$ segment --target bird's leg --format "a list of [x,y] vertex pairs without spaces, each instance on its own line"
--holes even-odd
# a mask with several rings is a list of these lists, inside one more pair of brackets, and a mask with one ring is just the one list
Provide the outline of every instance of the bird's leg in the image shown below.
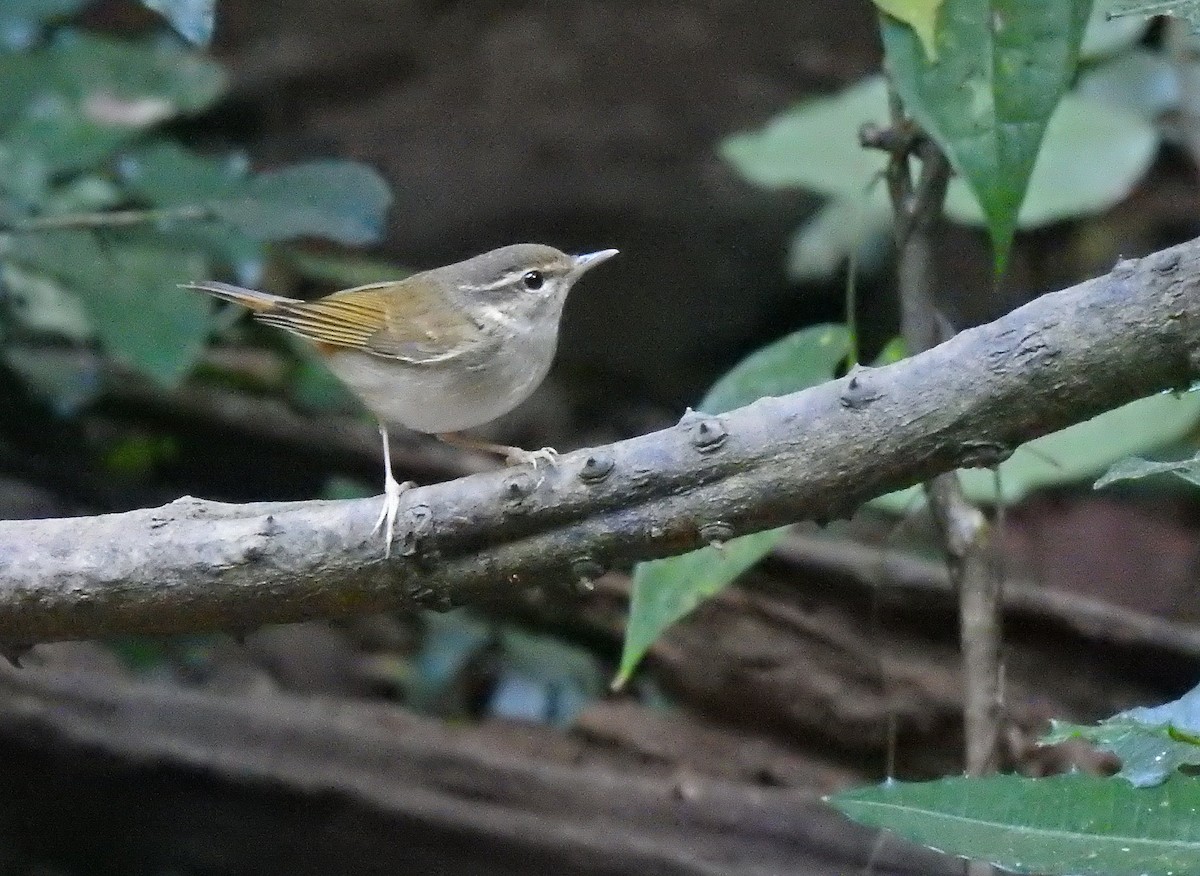
[[394,536],[395,522],[398,514],[400,497],[407,490],[416,485],[412,482],[399,483],[394,477],[391,464],[388,432],[385,424],[379,423],[379,432],[382,440],[385,471],[385,496],[383,508],[372,531],[372,536],[383,527],[385,531],[385,558],[390,557],[390,551]]
[[439,433],[436,437],[446,443],[460,447],[501,456],[505,459],[507,465],[530,464],[535,470],[539,462],[543,462],[552,467],[557,463],[558,453],[554,448],[546,447],[533,451],[529,451],[514,446],[498,444],[477,439],[457,433]]

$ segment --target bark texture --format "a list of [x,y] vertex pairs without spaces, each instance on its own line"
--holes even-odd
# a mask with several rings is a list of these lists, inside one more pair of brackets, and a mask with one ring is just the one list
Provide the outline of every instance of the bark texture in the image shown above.
[[1121,260],[1108,275],[1042,297],[988,325],[971,329],[926,352],[885,368],[865,369],[798,394],[763,400],[719,417],[689,413],[674,427],[611,445],[566,454],[554,470],[519,468],[476,475],[406,493],[397,546],[389,562],[371,531],[380,499],[227,505],[186,498],[162,507],[90,518],[0,522],[0,639],[11,648],[42,641],[133,633],[172,633],[208,629],[244,630],[266,624],[367,613],[411,604],[439,608],[510,595],[514,588],[572,585],[598,577],[605,569],[796,521],[843,517],[872,497],[958,467],[996,464],[1021,443],[1154,392],[1187,387],[1200,371],[1200,241],[1192,241],[1138,260]]

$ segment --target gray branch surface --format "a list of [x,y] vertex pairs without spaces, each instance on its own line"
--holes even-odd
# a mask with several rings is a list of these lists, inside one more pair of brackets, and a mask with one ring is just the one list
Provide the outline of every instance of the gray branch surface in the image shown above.
[[409,491],[403,499],[397,548],[385,562],[379,538],[370,535],[381,499],[231,505],[184,498],[160,508],[86,518],[0,522],[0,640],[9,649],[42,641],[138,633],[164,634],[204,630],[248,630],[261,625],[366,613],[417,605],[439,608],[503,597],[515,588],[574,585],[614,567],[801,520],[841,518],[880,493],[908,486],[955,467],[995,465],[1021,443],[1157,391],[1187,388],[1200,370],[1200,240],[1135,260],[1122,260],[1110,274],[1040,298],[990,324],[969,330],[926,352],[887,367],[860,371],[800,393],[767,399],[718,417],[690,413],[676,426],[616,444],[564,454],[555,470],[519,468],[489,472]]

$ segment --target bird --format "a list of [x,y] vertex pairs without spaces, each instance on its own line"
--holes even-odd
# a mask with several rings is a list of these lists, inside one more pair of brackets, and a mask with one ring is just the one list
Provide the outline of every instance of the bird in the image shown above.
[[532,451],[475,439],[458,433],[492,421],[515,408],[542,383],[555,357],[564,303],[571,288],[585,272],[618,254],[614,248],[573,256],[548,245],[525,243],[502,247],[453,264],[420,272],[401,279],[358,286],[306,301],[210,280],[181,285],[248,308],[257,321],[288,331],[310,343],[330,369],[375,415],[382,443],[385,476],[384,503],[371,534],[384,530],[385,558],[390,556],[401,495],[415,484],[398,482],[392,472],[388,429],[391,424],[433,435],[451,444],[501,455],[509,465],[555,463],[557,453],[551,447]]

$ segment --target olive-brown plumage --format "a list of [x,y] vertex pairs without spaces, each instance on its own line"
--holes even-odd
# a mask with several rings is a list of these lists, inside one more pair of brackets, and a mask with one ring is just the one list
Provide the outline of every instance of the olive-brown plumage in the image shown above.
[[553,362],[563,306],[571,286],[586,270],[616,254],[614,249],[574,257],[546,245],[522,244],[504,247],[464,261],[397,280],[351,288],[308,302],[208,280],[187,286],[248,307],[258,321],[284,329],[312,343],[338,377],[361,398],[379,420],[385,460],[385,504],[375,529],[384,526],[389,554],[402,486],[392,477],[386,426],[397,424],[462,445],[500,453],[512,464],[554,458],[551,448],[533,452],[471,440],[453,433],[487,423],[518,406],[541,383]]

